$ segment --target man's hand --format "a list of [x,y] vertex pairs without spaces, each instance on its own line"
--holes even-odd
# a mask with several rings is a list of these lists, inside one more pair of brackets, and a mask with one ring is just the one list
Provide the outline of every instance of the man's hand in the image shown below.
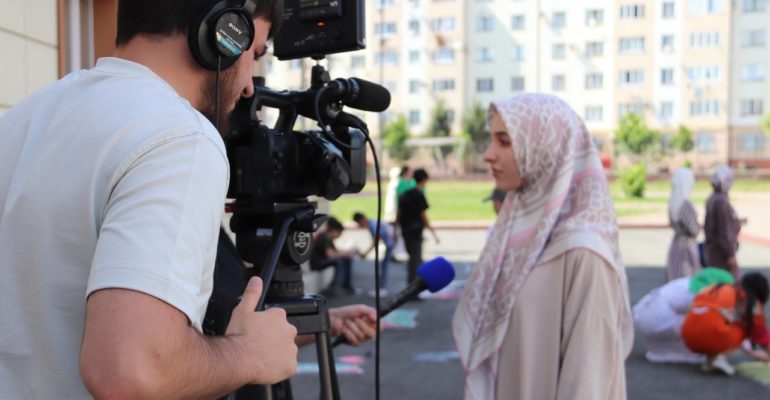
[[278,308],[273,308],[260,312],[254,312],[263,289],[262,282],[257,276],[250,279],[239,305],[234,309],[226,331],[226,337],[238,342],[240,350],[248,355],[249,360],[253,360],[252,370],[255,371],[253,384],[273,384],[289,378],[295,373],[297,366],[297,347],[294,340],[297,335],[296,327],[288,323],[285,310]]
[[374,338],[376,334],[376,310],[371,307],[360,304],[329,309],[329,313],[331,322],[331,334],[334,336],[344,335],[349,345],[358,346],[363,342]]

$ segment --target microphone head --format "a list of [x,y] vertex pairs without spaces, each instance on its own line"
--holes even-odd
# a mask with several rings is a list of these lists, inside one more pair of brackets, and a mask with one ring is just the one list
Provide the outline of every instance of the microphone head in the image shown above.
[[347,106],[365,111],[376,112],[383,112],[389,107],[391,100],[390,92],[384,87],[378,84],[358,78],[350,78],[350,80],[355,82],[358,86],[359,93],[357,95],[354,100],[345,103]]
[[424,281],[427,287],[430,292],[436,292],[447,286],[455,277],[455,272],[451,263],[443,257],[437,257],[420,266],[415,273]]

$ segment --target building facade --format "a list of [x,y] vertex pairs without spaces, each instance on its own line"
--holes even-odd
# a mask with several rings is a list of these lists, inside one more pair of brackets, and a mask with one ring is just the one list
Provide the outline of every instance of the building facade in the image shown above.
[[[770,147],[760,126],[770,94],[770,83],[766,75],[769,51],[766,22],[770,14],[769,0],[594,0],[586,2],[566,2],[559,0],[371,0],[367,2],[367,50],[328,56],[331,76],[356,76],[376,81],[391,89],[394,102],[384,115],[364,115],[375,136],[383,125],[398,115],[405,115],[415,136],[426,131],[432,110],[440,100],[450,111],[454,132],[460,132],[462,116],[475,102],[486,108],[491,101],[519,92],[547,92],[563,98],[583,117],[599,148],[612,154],[612,139],[620,117],[626,113],[640,114],[649,126],[663,133],[665,144],[681,125],[694,132],[695,149],[686,157],[700,169],[727,162],[738,167],[770,167]],[[270,87],[299,89],[304,70],[296,60],[287,63],[271,61]],[[294,68],[295,75],[282,75],[281,70]],[[682,155],[672,157],[672,164],[682,163]]]
[[[414,135],[424,134],[430,123],[432,111],[440,101],[448,110],[455,134],[460,131],[463,114],[476,103],[486,108],[492,100],[520,92],[547,92],[563,98],[583,117],[598,146],[611,155],[613,133],[622,114],[632,112],[643,116],[648,125],[668,136],[684,125],[694,132],[695,148],[688,157],[696,166],[707,168],[724,161],[739,167],[770,168],[770,144],[760,125],[770,100],[770,78],[766,76],[770,57],[767,22],[770,13],[770,0],[595,0],[577,3],[558,0],[366,0],[367,49],[332,55],[324,61],[333,77],[356,76],[384,84],[393,94],[389,111],[379,114],[352,111],[364,118],[375,136],[398,115],[405,116]],[[113,52],[117,0],[5,0],[0,13],[0,51],[6,55],[0,65],[0,114],[26,95],[73,70],[92,66],[97,58]],[[312,60],[279,61],[265,57],[262,67],[268,86],[277,89],[307,88]],[[302,121],[302,128],[310,128],[314,123]]]

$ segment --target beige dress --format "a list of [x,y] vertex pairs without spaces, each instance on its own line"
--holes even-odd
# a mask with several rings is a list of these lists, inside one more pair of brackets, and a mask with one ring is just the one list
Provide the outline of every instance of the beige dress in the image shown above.
[[516,300],[507,333],[501,348],[496,385],[496,400],[532,400],[567,399],[620,400],[626,399],[626,381],[620,328],[624,301],[620,283],[614,270],[605,260],[589,250],[575,248],[544,264],[536,266],[527,278]]

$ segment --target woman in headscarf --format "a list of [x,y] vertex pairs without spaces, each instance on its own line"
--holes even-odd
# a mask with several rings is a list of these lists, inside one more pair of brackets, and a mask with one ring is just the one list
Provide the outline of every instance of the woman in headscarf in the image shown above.
[[711,184],[713,188],[713,193],[708,199],[706,205],[706,212],[704,228],[705,236],[705,257],[707,265],[725,269],[731,272],[737,280],[740,276],[736,256],[738,245],[738,237],[741,227],[738,217],[729,200],[728,193],[733,183],[734,177],[732,170],[727,165],[720,165],[716,170],[711,180]]
[[670,223],[675,233],[668,253],[666,275],[666,282],[682,277],[692,276],[700,270],[700,257],[696,238],[700,230],[700,226],[696,210],[689,198],[694,186],[694,176],[691,170],[687,168],[679,168],[672,177],[672,188],[668,210]]
[[624,359],[632,348],[633,332],[626,275],[619,251],[617,224],[605,176],[596,150],[582,120],[567,104],[554,96],[539,94],[523,94],[492,103],[490,110],[491,142],[484,155],[491,167],[497,188],[509,191],[490,237],[467,283],[453,320],[453,332],[465,371],[465,398],[478,400],[497,399],[603,399],[622,400],[626,398]]

